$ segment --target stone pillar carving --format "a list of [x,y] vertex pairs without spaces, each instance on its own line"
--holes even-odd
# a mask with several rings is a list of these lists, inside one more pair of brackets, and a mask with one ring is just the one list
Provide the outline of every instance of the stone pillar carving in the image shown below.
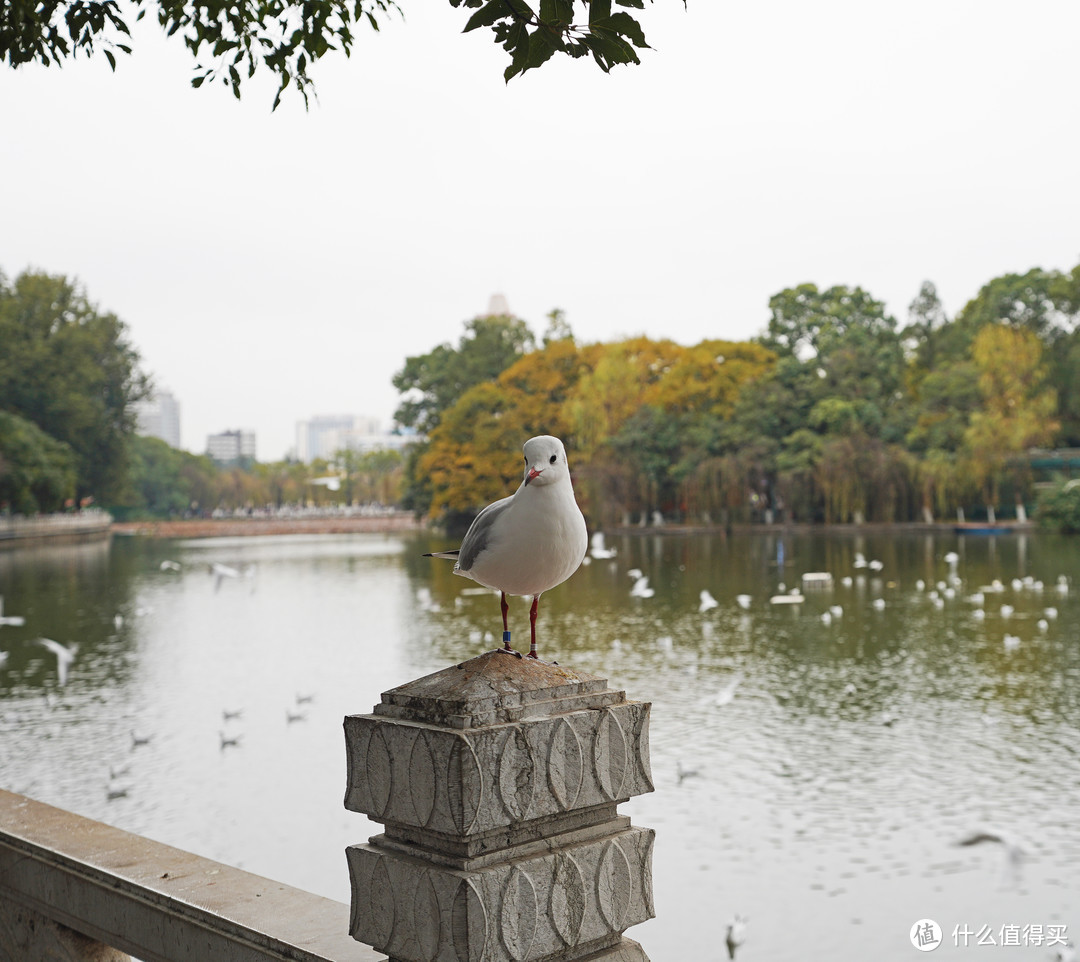
[[625,692],[608,689],[606,680],[555,665],[494,650],[384,693],[372,714],[345,717],[348,772],[345,806],[384,824],[384,833],[347,849],[352,891],[350,933],[399,962],[518,962],[588,959],[592,962],[648,962],[640,945],[621,936],[626,928],[654,916],[651,872],[652,830],[634,826],[616,811],[619,802],[653,790],[649,758],[649,704],[626,700]]

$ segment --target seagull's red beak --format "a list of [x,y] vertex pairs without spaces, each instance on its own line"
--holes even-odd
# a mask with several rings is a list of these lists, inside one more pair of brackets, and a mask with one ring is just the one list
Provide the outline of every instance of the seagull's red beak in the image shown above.
[[531,468],[525,480],[525,485],[528,485],[529,482],[540,475],[542,472],[534,468]]

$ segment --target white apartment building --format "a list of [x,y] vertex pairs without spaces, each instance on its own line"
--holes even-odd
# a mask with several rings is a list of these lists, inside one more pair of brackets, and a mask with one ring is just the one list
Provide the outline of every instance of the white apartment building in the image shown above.
[[361,452],[403,447],[410,439],[382,433],[380,422],[375,418],[345,414],[339,415],[319,415],[296,424],[296,456],[301,462],[309,463],[317,459],[331,459],[338,450],[351,450]]
[[256,439],[254,431],[246,430],[234,430],[209,435],[207,439],[207,454],[216,462],[222,464],[234,463],[244,459],[256,460]]
[[145,436],[156,437],[164,441],[174,448],[180,449],[180,404],[171,392],[160,389],[136,405],[137,420],[136,433]]

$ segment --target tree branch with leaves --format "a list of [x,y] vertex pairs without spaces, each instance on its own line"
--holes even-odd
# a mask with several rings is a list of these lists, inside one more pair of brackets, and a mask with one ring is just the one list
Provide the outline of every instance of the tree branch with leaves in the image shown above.
[[[259,68],[267,68],[279,83],[273,110],[291,85],[298,91],[307,107],[315,86],[308,70],[331,51],[351,56],[357,24],[378,31],[387,15],[402,13],[395,0],[132,0],[138,22],[155,8],[158,22],[168,37],[179,34],[197,62],[191,84],[197,88],[209,81],[225,83],[239,100],[244,79],[251,79]],[[523,0],[449,0],[453,6],[475,9],[465,26],[465,32],[490,26],[496,42],[510,54],[511,62],[504,72],[505,80],[543,64],[557,52],[576,58],[590,55],[605,73],[618,63],[640,63],[637,50],[648,48],[640,22],[626,10],[612,10],[612,0],[541,0],[535,9]],[[131,29],[118,0],[6,0],[0,8],[0,59],[14,68],[33,62],[49,67],[81,53],[91,57],[99,48],[115,72],[117,52],[131,54]],[[644,9],[645,0],[613,0],[617,7]]]

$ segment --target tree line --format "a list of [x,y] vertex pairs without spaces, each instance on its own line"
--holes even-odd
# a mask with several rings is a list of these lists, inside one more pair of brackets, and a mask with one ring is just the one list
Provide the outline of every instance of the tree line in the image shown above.
[[798,285],[773,295],[766,331],[745,343],[711,339],[692,346],[640,337],[604,344],[578,344],[560,311],[551,313],[547,333],[538,341],[524,322],[511,316],[473,319],[456,347],[446,344],[407,360],[393,380],[403,397],[396,419],[428,435],[406,465],[405,500],[411,508],[455,527],[518,484],[520,443],[531,434],[554,433],[567,441],[579,499],[594,525],[649,520],[658,512],[666,519],[700,523],[765,519],[824,523],[906,521],[1023,512],[1035,495],[1029,449],[1080,445],[1080,264],[1070,272],[1035,270],[993,278],[952,317],[946,315],[933,283],[923,283],[903,325],[861,287]]
[[399,501],[404,459],[398,452],[337,452],[332,459],[306,464],[288,461],[221,466],[208,457],[174,449],[160,439],[136,435],[137,405],[153,389],[122,320],[93,306],[80,286],[65,277],[27,270],[11,282],[0,271],[0,513],[50,513],[96,503],[119,517],[179,517],[225,511],[377,502],[390,505]]
[[[205,514],[215,510],[376,502],[398,505],[456,528],[519,482],[519,446],[530,435],[552,432],[567,441],[579,497],[593,525],[648,521],[655,516],[694,523],[776,520],[832,523],[950,518],[961,508],[970,516],[1033,503],[1030,448],[1080,446],[1080,264],[1070,272],[1036,270],[993,278],[952,317],[947,316],[931,282],[924,283],[901,326],[870,293],[858,287],[799,285],[772,296],[767,329],[747,342],[708,338],[693,346],[644,337],[580,345],[561,311],[552,311],[542,337],[515,316],[478,317],[466,323],[459,341],[407,359],[392,381],[402,397],[396,420],[425,438],[407,454],[343,452],[311,465],[286,462],[226,466],[135,434],[136,405],[152,389],[124,325],[114,314],[100,312],[68,278],[27,271],[11,282],[0,273],[0,510],[34,513],[95,502],[122,516]],[[1070,486],[1047,501],[1066,526],[1080,527],[1080,486]]]

